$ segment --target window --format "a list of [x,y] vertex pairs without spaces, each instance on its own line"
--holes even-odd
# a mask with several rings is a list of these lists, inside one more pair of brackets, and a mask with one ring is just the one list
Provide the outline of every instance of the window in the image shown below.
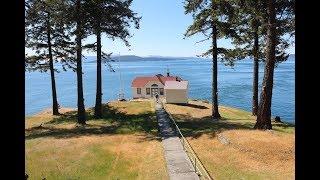
[[160,92],[160,95],[164,95],[164,89],[163,88],[159,88]]
[[151,87],[158,87],[158,85],[156,84],[152,84]]
[[146,94],[149,95],[150,95],[150,88],[146,88]]
[[141,88],[137,88],[137,94],[141,94]]

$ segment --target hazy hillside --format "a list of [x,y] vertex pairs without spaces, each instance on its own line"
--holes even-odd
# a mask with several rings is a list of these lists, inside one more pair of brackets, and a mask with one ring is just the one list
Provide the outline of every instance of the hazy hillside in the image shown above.
[[[130,61],[160,61],[175,60],[180,60],[197,59],[201,59],[203,58],[191,57],[173,57],[155,56],[143,57],[132,55],[125,55],[121,56],[111,56],[111,61],[118,61],[120,60],[121,62]],[[95,63],[96,61],[96,57],[94,56],[86,56],[86,59],[85,57],[84,62],[89,63]]]
[[[153,56],[143,57],[132,55],[124,55],[122,56],[111,56],[111,61],[118,61],[120,60],[121,62],[132,61],[159,61],[178,60],[188,60],[192,59],[207,60],[211,60],[211,58],[207,58],[191,57],[177,57],[159,56]],[[87,56],[84,58],[84,62],[87,63],[95,63],[96,61],[96,57],[94,56]],[[295,54],[290,54],[288,60],[289,61],[294,61],[295,57]],[[246,58],[243,60],[247,62],[250,61],[252,60],[250,58]]]

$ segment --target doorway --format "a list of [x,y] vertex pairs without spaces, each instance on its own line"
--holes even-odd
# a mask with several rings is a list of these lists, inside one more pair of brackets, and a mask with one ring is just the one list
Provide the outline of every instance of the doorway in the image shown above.
[[151,97],[155,97],[156,94],[159,94],[159,89],[157,88],[151,88]]

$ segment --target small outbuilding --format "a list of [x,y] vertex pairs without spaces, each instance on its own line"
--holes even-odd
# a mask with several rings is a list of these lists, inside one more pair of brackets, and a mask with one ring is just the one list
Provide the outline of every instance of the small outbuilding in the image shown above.
[[165,94],[166,103],[172,103],[183,104],[187,104],[188,102],[188,81],[166,81],[165,84],[164,88]]
[[139,98],[153,98],[157,93],[160,97],[164,97],[165,96],[164,89],[165,83],[168,81],[176,81],[181,79],[180,77],[167,75],[168,76],[163,76],[162,74],[158,74],[154,76],[144,76],[136,77],[132,82],[132,86],[131,84],[132,90],[132,94],[134,99]]

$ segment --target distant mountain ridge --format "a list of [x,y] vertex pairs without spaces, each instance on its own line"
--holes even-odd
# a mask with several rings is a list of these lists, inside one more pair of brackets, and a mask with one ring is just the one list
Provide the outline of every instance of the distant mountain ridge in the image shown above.
[[[120,57],[118,56],[111,56],[111,61],[119,61],[119,58],[121,62],[134,61],[160,61],[177,60],[188,60],[192,59],[205,60],[211,60],[211,58],[192,57],[180,57],[162,56],[148,56],[144,57],[133,55],[121,55]],[[96,56],[85,56],[84,62],[87,63],[95,63],[96,61]],[[288,58],[288,61],[291,61],[295,59],[295,54],[290,54]],[[250,58],[246,58],[243,60],[250,60]]]
[[[150,56],[144,57],[133,55],[121,55],[120,57],[118,56],[112,56],[109,58],[113,61],[118,61],[120,60],[121,62],[132,61],[158,61],[175,60],[180,60],[197,59],[203,59],[205,58],[191,57],[169,57],[163,56]],[[96,57],[94,56],[86,56],[84,62],[87,63],[95,63],[96,61]]]

